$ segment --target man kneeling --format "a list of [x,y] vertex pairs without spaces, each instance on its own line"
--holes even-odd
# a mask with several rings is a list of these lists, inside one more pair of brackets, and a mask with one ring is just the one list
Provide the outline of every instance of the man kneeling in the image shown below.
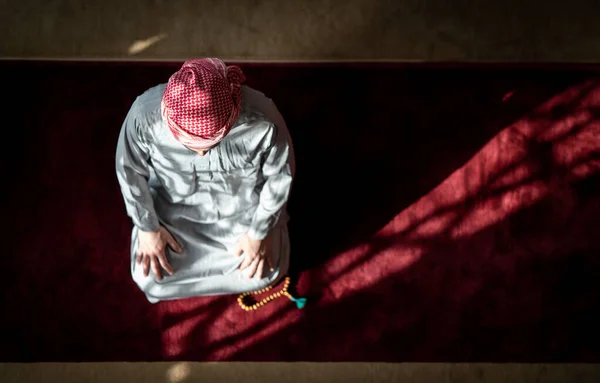
[[198,296],[237,293],[258,290],[275,283],[287,273],[290,252],[285,209],[294,175],[294,155],[287,127],[272,101],[261,93],[241,84],[245,79],[240,68],[226,65],[218,59],[196,59],[188,61],[164,84],[151,88],[135,100],[121,129],[116,152],[116,171],[128,214],[134,222],[131,245],[131,270],[133,278],[151,302]]

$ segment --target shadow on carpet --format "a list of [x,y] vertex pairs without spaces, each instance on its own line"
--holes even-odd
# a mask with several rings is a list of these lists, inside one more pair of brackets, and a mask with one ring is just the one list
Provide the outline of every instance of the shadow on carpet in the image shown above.
[[3,192],[3,231],[8,239],[0,325],[8,330],[0,348],[1,361],[222,360],[263,361],[520,361],[600,362],[600,274],[598,266],[600,215],[600,81],[595,73],[570,70],[455,68],[424,68],[417,66],[291,66],[245,65],[248,83],[273,98],[289,124],[299,165],[290,203],[293,272],[299,292],[312,298],[306,309],[297,310],[281,299],[252,314],[240,310],[233,296],[148,304],[129,277],[129,237],[132,223],[126,218],[113,167],[116,141],[122,120],[135,97],[149,87],[167,80],[177,64],[3,63],[2,79],[11,96],[7,108],[12,151],[4,150],[2,168],[7,180]]

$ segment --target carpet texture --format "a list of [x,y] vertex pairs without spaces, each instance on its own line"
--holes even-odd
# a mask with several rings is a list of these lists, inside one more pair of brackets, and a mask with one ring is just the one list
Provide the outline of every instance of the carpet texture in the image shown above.
[[600,362],[600,79],[595,71],[555,69],[463,68],[388,65],[344,66],[244,65],[249,84],[273,97],[287,121],[296,147],[298,171],[290,203],[293,268],[298,291],[311,299],[305,310],[296,310],[283,299],[249,314],[237,308],[235,296],[191,299],[150,305],[130,279],[128,246],[131,224],[125,214],[113,167],[115,146],[121,123],[136,95],[167,78],[180,64],[0,63],[0,76],[5,89],[4,124],[7,133],[0,166],[5,179],[2,191],[2,232],[5,239],[0,324],[5,331],[0,347],[0,361],[153,361],[157,360],[318,361],[385,361]]

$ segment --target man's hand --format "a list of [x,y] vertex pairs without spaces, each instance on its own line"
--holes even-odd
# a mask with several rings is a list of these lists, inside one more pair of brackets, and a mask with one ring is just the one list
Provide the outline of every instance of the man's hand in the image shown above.
[[143,265],[144,276],[148,276],[150,267],[158,280],[163,278],[161,267],[170,275],[175,272],[167,260],[165,252],[166,246],[169,245],[174,252],[181,253],[181,247],[167,230],[161,226],[157,232],[149,232],[139,231],[138,237],[139,243],[136,262]]
[[264,240],[257,240],[250,238],[246,233],[238,239],[235,255],[238,256],[244,255],[244,259],[238,269],[243,270],[249,267],[249,278],[252,278],[256,275],[258,279],[262,279],[265,265],[265,261],[272,271],[272,265],[270,257],[270,238],[268,237]]

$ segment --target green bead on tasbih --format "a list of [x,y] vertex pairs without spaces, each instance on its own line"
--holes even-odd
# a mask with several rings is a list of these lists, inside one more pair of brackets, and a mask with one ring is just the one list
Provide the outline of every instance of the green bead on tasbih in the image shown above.
[[247,311],[251,311],[256,310],[261,307],[273,300],[278,298],[284,296],[288,297],[291,301],[295,303],[298,309],[303,309],[307,302],[307,298],[295,298],[288,292],[288,288],[290,284],[291,279],[287,276],[285,279],[283,288],[279,292],[273,293],[259,301],[258,301],[251,305],[247,305],[244,301],[245,298],[250,295],[257,295],[271,290],[271,286],[265,288],[254,292],[249,292],[241,294],[238,298],[238,303],[243,310]]

